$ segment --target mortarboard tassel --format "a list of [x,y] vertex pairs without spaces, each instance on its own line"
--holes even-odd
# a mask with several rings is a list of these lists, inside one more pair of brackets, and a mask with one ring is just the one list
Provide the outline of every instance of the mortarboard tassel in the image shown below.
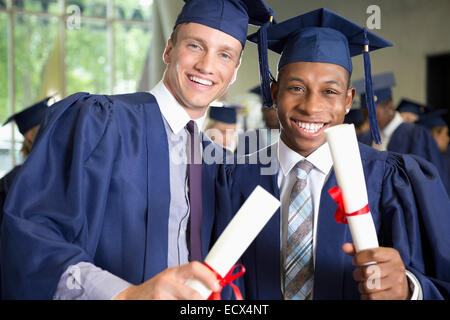
[[371,133],[373,141],[377,144],[381,144],[381,137],[377,119],[374,99],[374,95],[372,82],[371,69],[371,63],[369,51],[369,42],[366,29],[364,29],[364,48],[363,57],[364,61],[365,83],[365,91],[366,107],[367,107]]
[[259,60],[260,78],[261,94],[263,102],[264,107],[271,108],[273,104],[270,87],[271,81],[275,80],[270,72],[268,61],[268,56],[267,49],[268,51],[267,36],[267,29],[271,24],[273,20],[271,16],[271,20],[262,25],[258,31],[258,52]]

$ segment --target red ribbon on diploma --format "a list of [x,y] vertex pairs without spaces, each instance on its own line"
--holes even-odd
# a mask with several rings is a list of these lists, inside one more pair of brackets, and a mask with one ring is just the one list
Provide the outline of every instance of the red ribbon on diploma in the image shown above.
[[[211,267],[207,264],[205,263],[203,264],[216,274],[217,279],[219,280],[219,284],[221,288],[220,290],[216,292],[212,292],[211,294],[208,298],[208,300],[221,300],[221,296],[220,293],[223,287],[224,287],[229,284],[232,288],[234,292],[237,301],[238,300],[243,300],[242,294],[241,293],[239,289],[232,281],[242,276],[245,272],[245,267],[241,264],[234,265],[231,269],[226,275],[226,276],[222,278],[223,277],[219,274]],[[242,269],[238,272],[233,274],[233,271],[238,267]]]
[[336,186],[329,189],[328,192],[333,199],[338,205],[338,207],[334,216],[337,223],[347,224],[348,222],[346,216],[355,216],[369,213],[370,212],[368,204],[361,209],[352,213],[349,213],[345,212],[344,203],[341,189]]

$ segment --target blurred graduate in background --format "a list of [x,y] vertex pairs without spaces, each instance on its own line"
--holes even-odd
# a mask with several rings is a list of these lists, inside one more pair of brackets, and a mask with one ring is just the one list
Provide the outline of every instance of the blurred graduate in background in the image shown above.
[[[48,107],[48,104],[51,97],[48,97],[43,100],[38,102],[22,111],[15,114],[8,118],[3,125],[7,124],[14,121],[18,127],[20,133],[23,135],[24,139],[21,150],[24,160],[26,160],[31,151],[32,146],[34,142],[42,120]],[[0,179],[0,226],[3,219],[3,208],[6,198],[15,178],[23,165],[16,165],[13,169]],[[1,289],[1,278],[0,281],[0,299],[2,298]],[[27,193],[22,195],[26,197]]]
[[226,104],[221,107],[215,106],[210,107],[208,120],[205,126],[205,132],[210,138],[210,139],[228,150],[233,153],[236,148],[237,142],[237,137],[236,133],[237,127],[237,109],[243,108],[238,105],[228,105]]
[[447,172],[448,177],[448,181],[450,181],[450,155],[449,140],[450,142],[448,126],[442,117],[443,115],[447,113],[447,110],[437,110],[437,111],[424,114],[421,115],[417,122],[417,124],[422,126],[428,129],[431,133],[437,144],[439,149],[442,154],[444,161],[445,168]]
[[[429,131],[423,127],[413,123],[405,122],[399,112],[395,108],[393,102],[392,89],[395,85],[394,73],[384,73],[373,76],[373,82],[374,96],[376,107],[376,114],[381,134],[381,144],[375,144],[369,131],[359,135],[358,140],[381,151],[391,151],[403,154],[412,154],[420,157],[430,162],[437,168],[441,175],[441,178],[448,192],[450,192],[450,183],[447,177],[444,161],[440,151],[435,140]],[[352,83],[360,97],[363,112],[367,112],[365,100],[364,78]]]
[[420,115],[423,114],[427,113],[431,111],[430,108],[417,102],[412,101],[408,99],[402,99],[398,106],[397,105],[397,110],[400,114],[404,122],[413,123],[417,122],[417,120],[419,120]]
[[237,151],[239,155],[249,154],[278,142],[280,129],[278,117],[274,108],[267,108],[262,104],[261,87],[259,85],[248,91],[259,97],[261,105],[261,114],[263,123],[263,127],[246,131],[242,134],[239,135],[238,142],[238,149]]
[[[48,103],[51,97],[48,97],[43,100],[38,102],[22,111],[15,114],[9,117],[3,125],[7,124],[14,121],[18,127],[20,133],[23,135],[24,139],[21,150],[24,160],[27,158],[31,151],[32,146],[39,128],[48,106]],[[0,179],[0,223],[1,221],[4,201],[16,175],[19,171],[22,165],[16,165],[13,169]]]
[[354,124],[356,133],[358,135],[370,129],[368,120],[364,117],[363,113],[360,108],[354,108],[356,109],[351,109],[345,116],[344,123],[350,124]]

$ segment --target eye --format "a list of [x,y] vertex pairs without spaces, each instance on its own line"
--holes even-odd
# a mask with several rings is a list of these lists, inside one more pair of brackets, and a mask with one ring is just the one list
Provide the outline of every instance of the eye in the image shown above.
[[304,89],[302,87],[298,86],[291,86],[290,88],[289,86],[289,91],[293,92],[294,93],[300,93],[304,92]]
[[218,55],[224,60],[230,60],[232,59],[231,55],[225,52],[223,52]]
[[340,94],[336,91],[331,89],[326,89],[325,92],[327,94],[333,94],[335,95]]
[[188,43],[188,45],[187,46],[192,49],[198,51],[202,49],[201,46],[195,43]]

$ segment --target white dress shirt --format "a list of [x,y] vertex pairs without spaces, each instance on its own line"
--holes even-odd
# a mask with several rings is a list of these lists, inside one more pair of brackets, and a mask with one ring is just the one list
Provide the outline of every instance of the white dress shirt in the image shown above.
[[[169,125],[173,133],[178,134],[187,124],[191,119],[186,111],[178,102],[175,98],[170,92],[165,85],[162,80],[149,92],[154,95],[158,103],[161,112],[164,118]],[[206,117],[206,111],[203,116],[197,119],[194,119],[200,131],[203,127],[204,122]]]
[[[306,158],[289,148],[280,138],[278,144],[278,160],[279,164],[278,181],[278,185],[280,189],[281,211],[281,237],[280,241],[281,245],[281,266],[283,266],[286,249],[287,225],[289,210],[290,194],[297,178],[296,171],[292,170],[299,161],[306,159],[314,166],[307,177],[307,187],[310,187],[313,208],[313,260],[315,265],[317,231],[314,231],[318,229],[318,221],[320,201],[322,189],[330,174],[333,164],[330,150],[326,142]],[[419,281],[410,271],[406,270],[406,274],[409,282],[412,293],[411,300],[419,300],[423,299],[421,287]],[[281,267],[282,291],[283,293],[284,275],[284,271]],[[390,130],[390,136],[396,128]],[[397,120],[394,124],[399,122]]]
[[382,141],[382,142],[379,147],[374,146],[374,142],[372,145],[373,146],[377,149],[381,151],[386,151],[392,136],[394,132],[404,121],[399,112],[395,112],[395,113],[394,117],[386,127],[381,131]]
[[317,230],[317,226],[321,193],[326,180],[330,174],[333,163],[327,142],[321,146],[310,155],[305,158],[285,145],[285,143],[279,138],[278,153],[279,166],[280,168],[278,175],[278,185],[280,189],[282,221],[282,240],[283,252],[285,252],[284,247],[287,234],[287,223],[283,222],[288,220],[290,194],[297,178],[296,171],[292,170],[299,161],[306,159],[314,166],[307,177],[307,183],[306,187],[310,189],[313,209],[313,257],[315,257],[316,242],[317,234],[314,230]]
[[[168,236],[168,267],[176,266],[187,263],[189,251],[187,247],[186,236],[186,230],[190,210],[188,196],[186,145],[188,134],[185,126],[191,119],[185,110],[171,94],[161,80],[151,91],[158,103],[163,118],[169,146],[170,172],[170,185],[171,195],[169,211]],[[128,288],[131,284],[106,270],[101,269],[89,262],[81,262],[68,267],[61,277],[53,299],[69,300],[78,299],[97,299],[106,300],[114,298],[117,294]],[[194,120],[201,131],[206,114],[200,118]]]

